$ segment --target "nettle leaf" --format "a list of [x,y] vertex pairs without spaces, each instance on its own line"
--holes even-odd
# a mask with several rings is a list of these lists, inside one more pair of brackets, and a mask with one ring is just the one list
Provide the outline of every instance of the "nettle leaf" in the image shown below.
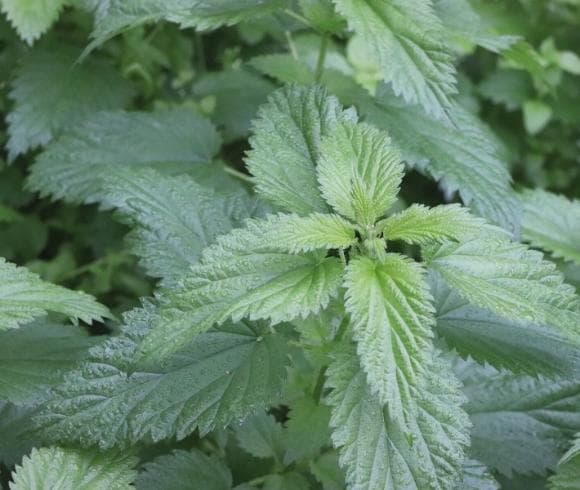
[[141,258],[141,262],[150,275],[163,278],[166,285],[176,283],[188,268],[198,260],[203,249],[213,243],[218,236],[242,225],[244,220],[256,213],[256,202],[243,191],[226,196],[219,194],[208,188],[197,184],[195,180],[187,176],[168,176],[150,169],[123,169],[116,169],[112,176],[104,177],[103,182],[105,203],[118,209],[136,228],[129,236],[129,243],[133,252]]
[[326,307],[331,299],[337,296],[342,280],[343,266],[339,258],[325,256],[325,251],[298,255],[287,253],[288,244],[278,241],[279,224],[287,221],[284,215],[263,220],[250,220],[246,222],[246,228],[234,230],[218,239],[215,245],[205,250],[200,263],[192,267],[176,289],[167,291],[161,298],[162,310],[155,327],[143,342],[140,352],[144,359],[159,359],[191,341],[197,334],[231,318],[235,321],[244,318],[269,320],[273,324],[305,317]]
[[132,92],[128,84],[109,63],[98,59],[91,59],[77,65],[78,51],[70,46],[50,44],[32,51],[17,70],[9,97],[14,101],[14,109],[7,117],[9,138],[8,143],[9,158],[13,159],[19,155],[39,146],[44,146],[65,130],[75,127],[93,112],[123,108],[131,98]]
[[329,424],[330,418],[330,411],[328,407],[318,403],[311,397],[303,397],[292,402],[290,406],[289,420],[287,421],[286,440],[287,453],[285,459],[286,463],[297,461],[302,459],[313,458],[319,454],[321,448],[329,444],[330,438]]
[[345,283],[346,289],[346,308],[351,318],[353,333],[362,367],[367,374],[370,390],[387,409],[390,417],[401,422],[407,419],[408,406],[411,395],[411,386],[421,386],[424,378],[423,371],[432,354],[431,331],[434,321],[431,297],[423,276],[423,271],[420,265],[398,254],[387,254],[383,262],[364,257],[353,258],[347,268]]
[[580,263],[580,210],[580,201],[576,200],[570,201],[565,197],[538,189],[525,192],[522,196],[524,208],[524,214],[522,226],[522,234],[524,239],[536,247],[540,247],[550,252],[555,257]]
[[63,7],[68,0],[1,0],[0,5],[1,9],[17,31],[20,37],[29,44],[31,44],[49,29],[52,24],[57,20]]
[[248,453],[258,458],[272,458],[281,464],[284,458],[285,448],[284,433],[282,425],[277,422],[273,416],[262,411],[247,418],[240,427],[236,428],[236,436],[239,446]]
[[136,488],[140,490],[158,490],[162,489],[181,490],[223,490],[232,488],[232,475],[224,462],[214,457],[208,456],[195,448],[190,451],[176,450],[170,454],[157,457],[152,461],[144,465],[135,482]]
[[129,490],[133,488],[132,483],[137,473],[133,469],[138,460],[130,454],[113,453],[109,454],[100,454],[91,450],[80,450],[56,447],[48,447],[39,449],[33,449],[30,455],[24,458],[21,464],[16,466],[15,470],[12,474],[11,490]]
[[499,105],[503,105],[509,111],[514,111],[523,106],[526,100],[530,99],[534,94],[534,89],[531,77],[525,72],[520,70],[503,68],[498,68],[481,81],[478,87],[478,92],[484,97]]
[[22,267],[18,267],[0,258],[0,331],[17,327],[49,312],[60,313],[69,317],[74,320],[81,320],[87,323],[111,317],[108,309],[100,304],[91,296],[80,291],[73,291],[41,280],[39,276]]
[[437,312],[437,331],[443,338],[449,347],[453,348],[464,358],[470,357],[482,364],[487,363],[499,369],[504,368],[522,374],[536,375],[540,373],[566,375],[578,372],[580,365],[580,355],[577,344],[567,337],[549,328],[508,320],[487,310],[472,305],[449,287],[445,283],[437,274],[431,274],[429,278]]
[[469,400],[465,407],[473,424],[472,435],[472,456],[510,478],[514,472],[522,474],[545,474],[546,470],[554,468],[565,449],[567,439],[580,429],[580,382],[570,376],[560,377],[538,377],[524,376],[477,365],[473,362],[460,362],[455,371],[465,386],[464,390]]
[[324,89],[317,87],[286,86],[272,94],[267,104],[261,108],[258,118],[254,122],[254,135],[250,140],[252,148],[247,155],[246,163],[255,180],[257,191],[276,204],[288,211],[303,215],[313,212],[328,212],[328,207],[318,189],[316,166],[321,156],[321,141],[334,127],[337,123],[345,121],[356,121],[356,114],[351,111],[344,111],[338,101],[333,97],[329,97]]
[[28,182],[29,187],[45,195],[75,203],[95,203],[103,198],[102,179],[114,173],[117,168],[132,168],[151,167],[167,173],[183,173],[200,168],[209,169],[201,164],[209,163],[219,150],[220,138],[212,124],[188,109],[174,109],[149,113],[104,112],[95,114],[65,134],[38,157],[31,170]]
[[383,86],[378,86],[376,98],[372,98],[351,79],[337,72],[330,72],[324,79],[331,92],[335,94],[346,104],[355,104],[367,122],[387,131],[395,144],[402,152],[403,159],[439,181],[448,194],[458,192],[464,203],[470,205],[476,214],[517,234],[521,220],[519,203],[511,186],[511,177],[500,157],[500,148],[495,138],[477,117],[458,105],[454,105],[451,114],[456,125],[447,125],[428,116],[422,111],[401,103]]
[[39,408],[42,403],[46,401],[47,393],[43,392],[32,400],[16,404],[0,400],[0,432],[2,436],[0,439],[0,461],[7,467],[11,467],[20,462],[24,456],[30,452],[33,448],[44,445],[45,441],[39,435],[35,429],[33,422],[34,418],[39,412]]
[[367,124],[342,123],[336,126],[322,141],[322,156],[317,170],[323,196],[328,203],[338,212],[350,219],[366,226],[370,226],[383,215],[396,199],[404,170],[398,151],[394,148],[388,135]]
[[286,0],[117,0],[108,0],[107,4],[99,9],[91,47],[96,47],[115,35],[129,28],[144,24],[166,20],[177,23],[182,27],[195,27],[201,30],[215,29],[224,25],[232,25],[244,20],[267,14],[277,9],[286,6]]
[[151,326],[152,314],[150,307],[142,310],[135,310],[125,318],[128,326],[122,335],[92,349],[89,358],[80,368],[69,375],[63,384],[55,389],[55,395],[37,419],[38,426],[46,436],[57,441],[103,447],[128,446],[139,441],[157,441],[174,437],[181,440],[197,429],[203,435],[217,427],[224,427],[233,420],[242,418],[257,409],[275,401],[283,387],[290,352],[289,339],[281,333],[272,336],[267,329],[245,323],[229,324],[197,336],[195,340],[160,364],[144,367],[135,362],[139,344]]
[[459,385],[445,363],[439,359],[427,372],[426,385],[414,394],[415,400],[408,405],[409,415],[407,423],[403,424],[391,418],[388,409],[372,394],[353,345],[342,345],[335,349],[333,361],[329,367],[327,386],[333,390],[327,398],[332,410],[331,424],[333,443],[340,449],[340,464],[346,468],[347,475],[346,480],[349,488],[360,490],[389,489],[397,490],[407,489],[422,490],[426,488],[441,490],[455,487],[460,477],[464,457],[463,448],[468,442],[468,419],[460,407],[463,399],[459,392]]
[[400,95],[408,102],[421,105],[426,111],[439,119],[447,119],[447,112],[451,104],[450,96],[457,92],[455,73],[452,56],[445,42],[445,33],[441,23],[434,12],[431,0],[334,0],[337,9],[347,20],[350,28],[362,36],[376,57],[383,71],[384,80],[392,85],[395,94]]
[[580,301],[573,287],[563,282],[563,276],[557,270],[553,263],[544,261],[541,253],[530,250],[524,245],[498,240],[481,239],[463,243],[447,242],[425,254],[429,267],[439,273],[448,284],[474,305],[489,309],[505,318],[552,327],[559,330],[577,342],[580,319],[579,309]]
[[555,475],[550,477],[550,490],[574,490],[580,483],[580,434],[576,434],[576,437],[571,447],[559,462]]
[[442,205],[432,208],[417,204],[413,204],[402,212],[392,215],[380,223],[386,240],[400,240],[420,245],[432,243],[439,243],[449,240],[463,241],[483,234],[490,235],[494,234],[509,238],[508,234],[502,230],[488,224],[482,219],[471,215],[467,209],[456,204]]
[[487,467],[478,461],[469,459],[465,463],[463,469],[463,473],[462,490],[500,490],[499,484],[492,475]]
[[48,387],[61,381],[65,373],[74,367],[86,354],[89,348],[98,342],[98,337],[89,337],[87,333],[82,330],[43,321],[38,321],[32,324],[24,326],[18,329],[0,332],[0,398],[13,402],[23,402],[34,397]]

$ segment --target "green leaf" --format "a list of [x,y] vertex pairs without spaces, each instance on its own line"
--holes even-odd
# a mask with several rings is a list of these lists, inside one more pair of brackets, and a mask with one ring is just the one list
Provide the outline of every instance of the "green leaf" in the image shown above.
[[263,490],[305,490],[310,488],[309,481],[305,479],[305,477],[295,471],[291,471],[281,474],[268,475],[265,479]]
[[580,484],[580,436],[578,433],[571,447],[559,462],[555,475],[550,477],[550,490],[575,490]]
[[232,488],[232,476],[229,470],[221,460],[208,456],[195,448],[190,451],[174,450],[171,454],[160,456],[145,465],[135,481],[137,490],[223,490]]
[[456,80],[452,57],[445,43],[445,32],[440,21],[435,14],[431,0],[334,0],[337,10],[347,19],[350,29],[361,35],[373,52],[382,68],[385,82],[390,83],[395,93],[402,96],[408,103],[420,105],[429,113],[440,119],[446,119],[451,104],[450,96],[456,92]]
[[493,72],[480,83],[478,88],[480,94],[497,104],[503,104],[509,111],[513,111],[521,107],[527,99],[531,97],[533,93],[533,87],[531,79],[525,72],[511,69],[498,69]]
[[320,31],[338,34],[344,29],[345,25],[344,21],[335,11],[332,0],[299,0],[299,4],[303,15],[314,27],[316,29]]
[[57,324],[38,321],[32,324],[24,326],[18,329],[0,332],[0,398],[13,402],[21,402],[33,398],[40,392],[61,381],[66,372],[76,366],[77,362],[84,358],[89,348],[98,342],[98,337],[90,337],[83,330]]
[[215,29],[224,25],[232,25],[255,16],[267,14],[286,5],[286,0],[142,0],[109,0],[104,6],[99,9],[95,29],[92,34],[93,40],[90,47],[94,48],[115,35],[129,28],[148,23],[153,23],[165,20],[177,23],[182,27],[195,27],[200,30]]
[[315,460],[311,460],[309,465],[311,473],[315,476],[316,480],[322,484],[323,490],[344,490],[344,473],[340,467],[339,468],[338,456],[334,451],[325,453]]
[[0,439],[0,459],[7,467],[11,467],[20,462],[23,457],[27,454],[35,447],[43,446],[45,442],[35,429],[33,421],[35,416],[39,414],[39,408],[46,399],[47,392],[39,393],[35,400],[30,400],[25,403],[14,404],[0,400],[0,432],[2,436]]
[[523,474],[545,474],[546,470],[554,468],[562,454],[566,439],[580,429],[580,382],[570,376],[560,377],[534,377],[518,375],[505,371],[497,371],[493,368],[480,366],[473,362],[460,362],[456,370],[458,376],[465,386],[464,390],[469,400],[465,407],[473,424],[472,435],[472,455],[490,467],[509,477],[515,472]]
[[478,461],[474,460],[467,460],[464,465],[463,474],[462,490],[500,490],[500,487],[498,483],[489,471],[487,467]]
[[263,220],[250,220],[246,222],[246,228],[234,230],[229,234],[218,238],[217,243],[204,251],[201,262],[192,267],[176,289],[167,291],[161,298],[162,308],[155,327],[147,337],[140,348],[143,359],[160,359],[186,344],[199,333],[232,318],[236,321],[242,318],[269,320],[273,324],[305,317],[326,307],[331,299],[337,295],[342,281],[343,266],[339,258],[332,257],[324,258],[324,252],[296,255],[285,252],[288,246],[285,242],[279,242],[276,230],[283,215]]
[[283,461],[285,450],[284,434],[282,425],[277,422],[274,417],[262,411],[247,418],[236,430],[236,437],[240,447],[248,453],[258,458],[272,458],[279,463]]
[[552,108],[544,102],[537,100],[529,100],[524,103],[523,107],[524,125],[527,131],[531,136],[536,134],[546,127],[552,117],[553,113]]
[[90,357],[78,370],[72,372],[61,386],[55,389],[54,399],[48,403],[42,415],[37,418],[37,424],[49,438],[63,442],[104,447],[129,446],[139,441],[153,442],[174,437],[181,440],[197,429],[203,435],[217,427],[224,427],[233,420],[243,418],[258,408],[274,402],[283,387],[290,352],[289,339],[281,333],[269,334],[267,329],[243,323],[229,324],[197,336],[194,341],[162,363],[144,367],[135,361],[138,345],[151,327],[152,316],[151,307],[135,310],[125,318],[128,326],[122,336],[111,339],[91,350]]
[[141,258],[141,262],[151,276],[163,278],[166,285],[176,283],[188,268],[198,260],[203,249],[212,244],[219,235],[227,233],[233,228],[241,226],[244,220],[255,213],[256,203],[242,191],[228,196],[218,194],[208,188],[199,185],[188,176],[172,177],[150,169],[137,169],[121,168],[102,180],[106,205],[115,206],[136,228],[129,236],[129,243],[133,252]]
[[285,462],[288,463],[304,459],[313,458],[319,454],[321,448],[329,444],[330,438],[329,426],[330,412],[327,406],[318,404],[310,397],[303,397],[292,402],[287,424],[286,439],[287,452]]
[[22,267],[18,267],[0,258],[0,331],[17,327],[22,324],[44,315],[48,311],[66,315],[75,321],[79,319],[87,323],[105,318],[110,318],[110,314],[107,308],[101,305],[91,296],[80,291],[74,291],[43,281],[35,274]]
[[50,27],[58,18],[66,0],[0,0],[1,9],[17,31],[20,37],[30,45],[50,28]]
[[569,201],[566,197],[550,193],[539,189],[524,192],[522,198],[524,209],[522,228],[523,238],[533,246],[542,248],[550,252],[555,257],[580,263],[580,219],[580,201],[576,200]]
[[424,279],[422,268],[416,263],[398,254],[387,254],[385,259],[381,262],[365,257],[354,258],[348,265],[345,283],[346,289],[346,308],[351,318],[353,333],[362,367],[367,374],[370,390],[387,409],[389,416],[396,421],[406,421],[411,387],[421,387],[424,377],[423,370],[432,353],[431,337],[434,320],[431,297]]
[[321,156],[321,141],[339,122],[355,120],[355,114],[351,111],[344,111],[336,99],[328,96],[324,89],[316,87],[287,86],[277,91],[269,98],[269,102],[261,108],[258,119],[254,123],[254,135],[250,140],[252,149],[247,155],[246,164],[255,178],[257,191],[276,204],[289,211],[304,215],[313,212],[327,212],[328,208],[319,191],[315,168]]
[[450,289],[435,273],[429,277],[437,311],[437,331],[443,338],[449,347],[453,348],[464,358],[470,357],[481,364],[487,363],[499,369],[504,368],[518,373],[536,375],[540,373],[547,374],[572,375],[580,370],[580,355],[577,344],[552,329],[505,319],[484,309],[471,305],[456,292]]
[[334,209],[346,217],[365,226],[373,225],[377,219],[383,216],[396,199],[404,170],[398,151],[394,148],[388,135],[369,125],[364,124],[344,123],[336,126],[322,141],[322,156],[317,170],[323,196]]
[[422,245],[432,243],[440,243],[447,240],[463,241],[486,234],[503,236],[505,238],[510,238],[505,231],[489,225],[483,219],[475,217],[469,213],[467,209],[456,204],[442,205],[432,208],[418,204],[414,204],[405,210],[389,217],[381,222],[384,236],[388,240],[402,240],[410,243]]
[[79,450],[56,447],[48,447],[39,449],[33,449],[30,455],[24,458],[21,464],[16,467],[12,475],[13,481],[10,485],[10,490],[130,490],[136,473],[133,469],[138,460],[130,454],[100,454],[91,450]]
[[45,195],[75,203],[82,202],[93,203],[103,198],[102,179],[121,167],[131,168],[150,167],[169,173],[182,173],[205,167],[201,165],[210,162],[220,148],[220,139],[214,127],[206,120],[187,109],[176,109],[149,113],[104,112],[93,115],[82,124],[65,134],[38,157],[32,168],[28,183],[31,188]]
[[333,389],[327,400],[332,409],[331,425],[333,430],[332,439],[340,451],[340,464],[346,468],[348,488],[364,490],[384,489],[401,490],[405,489],[422,490],[427,488],[437,490],[455,488],[461,475],[464,447],[468,442],[468,418],[460,408],[463,399],[459,392],[459,385],[446,365],[440,359],[431,366],[427,366],[427,384],[413,395],[416,401],[408,404],[409,416],[406,424],[393,420],[388,411],[371,392],[364,373],[359,365],[354,346],[349,345],[336,348],[328,373],[328,387]]
[[558,329],[577,343],[580,320],[579,308],[580,301],[572,286],[565,284],[561,275],[554,264],[543,260],[541,253],[530,250],[523,245],[506,241],[480,239],[461,244],[448,242],[425,254],[430,268],[439,273],[448,284],[474,305],[486,308],[505,318],[552,327]]
[[44,146],[64,131],[75,127],[94,112],[121,108],[125,106],[130,99],[132,94],[130,87],[110,64],[97,58],[88,60],[81,64],[75,64],[78,57],[78,51],[68,45],[48,45],[42,48],[34,49],[17,70],[9,97],[14,101],[14,108],[7,117],[9,138],[8,145],[9,156],[11,160],[19,155],[39,146]]

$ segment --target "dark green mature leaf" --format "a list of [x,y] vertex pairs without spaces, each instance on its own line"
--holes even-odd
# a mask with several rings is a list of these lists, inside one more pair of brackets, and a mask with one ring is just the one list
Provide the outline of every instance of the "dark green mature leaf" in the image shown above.
[[130,490],[136,473],[133,469],[138,460],[129,453],[120,453],[100,454],[93,450],[80,450],[56,447],[47,447],[39,449],[33,449],[30,455],[24,458],[21,464],[16,466],[12,476],[11,490]]
[[532,377],[497,371],[493,368],[480,366],[473,362],[459,362],[456,371],[458,376],[465,386],[465,392],[469,400],[466,409],[473,423],[472,436],[472,455],[490,467],[509,477],[515,472],[526,474],[545,474],[547,469],[553,469],[565,449],[567,438],[580,429],[580,384],[577,379],[567,377]]
[[256,202],[243,191],[227,196],[216,193],[210,189],[199,185],[189,176],[167,176],[150,169],[134,169],[123,168],[115,171],[113,175],[104,178],[104,203],[115,207],[137,227],[129,237],[129,242],[134,253],[140,257],[142,263],[150,275],[163,278],[165,284],[175,283],[189,267],[199,259],[202,250],[214,242],[218,235],[227,233],[233,228],[241,226],[244,220],[256,213]]
[[236,438],[240,447],[248,453],[258,458],[272,458],[279,463],[283,463],[285,448],[284,434],[282,425],[277,422],[274,417],[263,412],[258,412],[245,420],[240,427],[236,428]]
[[272,94],[267,105],[261,108],[258,119],[254,123],[254,135],[250,140],[253,149],[247,155],[246,164],[255,178],[257,191],[273,202],[288,210],[302,215],[314,212],[327,212],[328,208],[319,191],[316,173],[316,166],[321,156],[321,141],[333,128],[339,122],[357,120],[353,111],[344,111],[335,97],[329,97],[324,89],[317,87],[308,87],[288,86]]
[[219,329],[199,335],[194,341],[161,364],[145,368],[135,362],[138,345],[150,328],[151,318],[150,308],[133,311],[126,319],[129,326],[122,335],[92,349],[89,360],[69,375],[63,384],[57,388],[54,399],[48,403],[43,414],[37,418],[38,425],[47,436],[57,441],[104,447],[127,446],[138,441],[157,441],[174,437],[181,440],[197,428],[203,435],[217,427],[225,427],[231,420],[242,418],[258,408],[273,402],[282,389],[289,358],[288,338],[281,333],[273,335],[266,329],[243,323],[225,325]]
[[318,403],[310,397],[305,397],[296,400],[291,403],[290,408],[289,419],[287,423],[286,440],[287,453],[285,459],[286,463],[317,456],[321,448],[329,444],[330,438],[329,425],[330,415],[330,411],[328,407]]
[[226,490],[232,488],[232,476],[229,470],[221,460],[207,455],[196,449],[190,451],[176,450],[170,454],[161,456],[143,466],[143,470],[138,476],[135,483],[137,490]]
[[445,119],[451,105],[450,96],[456,92],[456,79],[451,55],[444,40],[445,32],[440,21],[434,12],[431,0],[334,0],[337,9],[347,20],[350,28],[361,35],[372,51],[383,71],[384,80],[392,85],[394,92],[413,104],[418,103],[429,113],[440,119]]
[[66,0],[1,0],[0,5],[1,9],[15,28],[22,39],[31,44],[50,28],[53,22],[57,20]]
[[491,474],[486,466],[475,460],[467,460],[464,465],[463,472],[462,490],[499,490],[500,488],[498,483]]
[[75,65],[79,52],[68,45],[48,45],[34,50],[25,58],[14,79],[10,96],[15,105],[13,111],[7,116],[9,137],[8,146],[9,155],[12,159],[29,150],[47,144],[66,129],[74,128],[93,112],[123,108],[129,100],[132,92],[129,85],[118,74],[111,65],[98,59],[91,59]]
[[97,343],[99,337],[89,337],[86,332],[78,328],[41,321],[25,326],[18,329],[0,332],[0,399],[16,402],[22,402],[33,397],[48,387],[61,381],[65,373],[74,367],[86,354],[89,348]]
[[80,291],[74,291],[43,281],[40,277],[23,267],[18,267],[0,258],[0,331],[17,327],[43,315],[49,311],[63,314],[74,320],[79,319],[87,323],[111,317],[108,309],[100,304],[91,296]]
[[131,168],[152,167],[168,173],[183,173],[195,169],[196,165],[209,163],[220,148],[220,138],[212,124],[188,109],[177,109],[148,113],[102,112],[92,116],[79,126],[66,133],[38,157],[31,170],[28,183],[31,188],[45,195],[71,202],[93,203],[103,199],[102,179],[121,167]]
[[0,433],[3,435],[0,438],[0,461],[9,467],[21,461],[22,457],[30,452],[33,447],[38,447],[44,445],[45,441],[38,433],[35,429],[33,422],[35,416],[39,413],[41,404],[46,400],[46,393],[42,393],[39,398],[23,403],[15,404],[0,400]]
[[455,487],[459,479],[464,458],[463,449],[468,442],[468,419],[460,407],[463,399],[459,392],[459,385],[443,360],[437,360],[428,372],[428,382],[423,389],[413,393],[415,400],[409,404],[409,416],[405,423],[394,421],[387,410],[370,391],[365,374],[361,368],[353,345],[343,345],[336,349],[333,361],[329,369],[328,387],[333,389],[327,400],[332,409],[331,425],[333,429],[332,440],[340,451],[340,463],[346,468],[348,488],[360,490],[388,489],[397,490],[422,490],[427,489],[444,490]]
[[454,349],[464,358],[470,357],[480,363],[488,363],[497,368],[505,368],[514,372],[535,375],[539,373],[567,375],[578,372],[580,365],[580,356],[577,345],[568,338],[548,328],[508,320],[486,310],[472,305],[449,287],[435,273],[429,278],[437,312],[437,331],[444,339],[448,346]]

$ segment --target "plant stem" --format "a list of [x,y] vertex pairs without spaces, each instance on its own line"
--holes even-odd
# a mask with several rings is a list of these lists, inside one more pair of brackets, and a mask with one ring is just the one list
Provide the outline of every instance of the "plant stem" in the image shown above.
[[224,171],[229,174],[237,178],[253,185],[254,185],[254,180],[251,176],[237,170],[229,166],[224,166]]
[[324,386],[325,378],[326,377],[327,365],[320,368],[312,395],[317,404],[319,403],[321,398]]
[[289,9],[284,9],[282,12],[300,22],[309,28],[313,30],[317,31],[317,28],[310,23],[306,18],[299,14]]
[[298,54],[291,35],[290,31],[285,31],[285,36],[287,40],[289,47],[291,53],[294,59],[298,60]]
[[324,70],[324,66],[328,45],[329,38],[327,34],[324,34],[321,39],[316,68],[315,73],[315,82],[319,82],[322,76]]

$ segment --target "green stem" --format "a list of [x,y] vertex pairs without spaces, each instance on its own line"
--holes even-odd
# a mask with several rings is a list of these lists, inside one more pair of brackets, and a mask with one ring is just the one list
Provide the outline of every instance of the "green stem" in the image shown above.
[[323,391],[327,368],[327,366],[323,366],[319,371],[315,386],[313,392],[313,397],[317,404],[320,402]]
[[283,12],[284,13],[289,16],[300,22],[309,28],[316,31],[319,30],[309,22],[306,18],[295,12],[289,9],[284,9]]
[[253,185],[254,185],[254,181],[253,177],[237,170],[229,166],[224,166],[224,171],[229,174],[237,178]]
[[324,34],[321,39],[321,40],[315,73],[315,82],[319,82],[322,76],[324,70],[324,66],[328,45],[329,39],[328,35]]
[[294,59],[297,60],[299,59],[298,53],[294,44],[290,31],[285,31],[285,36],[287,40],[289,47],[291,53]]

